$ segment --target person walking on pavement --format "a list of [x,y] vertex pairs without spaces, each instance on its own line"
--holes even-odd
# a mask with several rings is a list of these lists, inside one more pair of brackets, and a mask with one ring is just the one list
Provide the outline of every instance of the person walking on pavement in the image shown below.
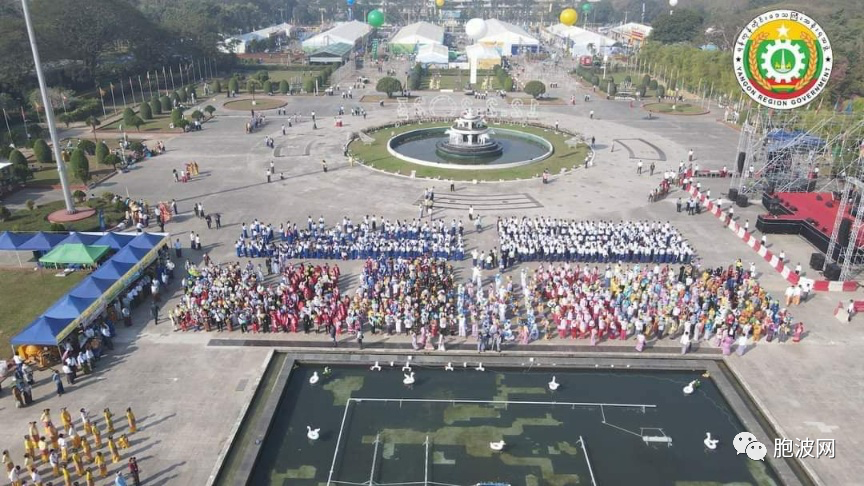
[[654,172],[656,167],[655,162],[652,161],[649,168],[649,175],[652,176],[653,176]]
[[637,165],[637,175],[641,175],[642,174],[643,166],[643,162],[640,160]]
[[171,204],[171,208],[172,212],[174,215],[178,215],[177,205],[176,200],[172,199]]
[[221,229],[221,214],[219,213],[215,213],[214,216],[216,225],[216,229]]
[[328,172],[328,168],[326,160],[322,159],[322,168],[324,173],[326,173]]
[[158,325],[158,310],[159,312],[158,306],[154,300],[151,304],[150,310],[151,314],[151,315],[154,321],[154,325]]

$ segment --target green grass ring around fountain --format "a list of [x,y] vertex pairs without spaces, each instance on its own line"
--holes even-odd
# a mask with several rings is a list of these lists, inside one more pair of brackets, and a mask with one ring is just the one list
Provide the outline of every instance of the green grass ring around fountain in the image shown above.
[[416,178],[424,178],[460,181],[481,181],[494,182],[530,179],[540,177],[546,168],[552,176],[557,175],[563,170],[568,171],[583,165],[591,149],[582,142],[572,147],[565,143],[576,135],[556,131],[550,127],[537,125],[505,124],[489,123],[490,128],[515,131],[542,138],[552,145],[553,150],[551,155],[545,159],[516,167],[484,169],[451,169],[415,164],[392,156],[388,151],[388,145],[391,138],[402,133],[419,129],[449,127],[452,123],[413,123],[395,122],[390,125],[366,132],[374,141],[368,143],[361,139],[355,139],[349,146],[349,153],[364,165],[375,170],[408,177],[414,170]]
[[644,109],[650,112],[663,114],[691,116],[696,115],[702,115],[710,113],[710,111],[700,106],[684,102],[680,103],[671,103],[663,102],[661,103],[650,103],[642,105]]
[[258,111],[274,109],[287,105],[285,101],[278,99],[259,98],[254,100],[255,104],[253,106],[253,99],[245,99],[229,101],[224,103],[224,108],[232,110],[243,111],[255,110]]

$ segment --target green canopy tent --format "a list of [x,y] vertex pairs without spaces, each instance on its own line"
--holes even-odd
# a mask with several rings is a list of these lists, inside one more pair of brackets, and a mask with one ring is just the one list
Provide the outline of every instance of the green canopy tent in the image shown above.
[[94,266],[111,248],[106,245],[86,245],[79,243],[72,243],[70,244],[61,244],[39,259],[39,262],[43,264],[64,265],[69,265],[76,264]]

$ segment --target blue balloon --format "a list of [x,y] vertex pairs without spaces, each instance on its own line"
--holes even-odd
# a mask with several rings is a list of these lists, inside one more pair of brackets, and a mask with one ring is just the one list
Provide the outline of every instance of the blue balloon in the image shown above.
[[355,0],[346,0],[347,5],[349,6],[353,6],[355,2]]

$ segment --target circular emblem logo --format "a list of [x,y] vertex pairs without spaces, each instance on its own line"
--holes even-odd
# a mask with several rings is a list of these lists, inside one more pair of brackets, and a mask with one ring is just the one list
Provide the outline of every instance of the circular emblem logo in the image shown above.
[[737,37],[733,55],[734,68],[737,80],[746,94],[761,105],[776,109],[791,109],[803,106],[813,100],[827,85],[832,70],[833,54],[828,37],[819,24],[804,14],[790,10],[773,10],[759,16],[746,25]]

